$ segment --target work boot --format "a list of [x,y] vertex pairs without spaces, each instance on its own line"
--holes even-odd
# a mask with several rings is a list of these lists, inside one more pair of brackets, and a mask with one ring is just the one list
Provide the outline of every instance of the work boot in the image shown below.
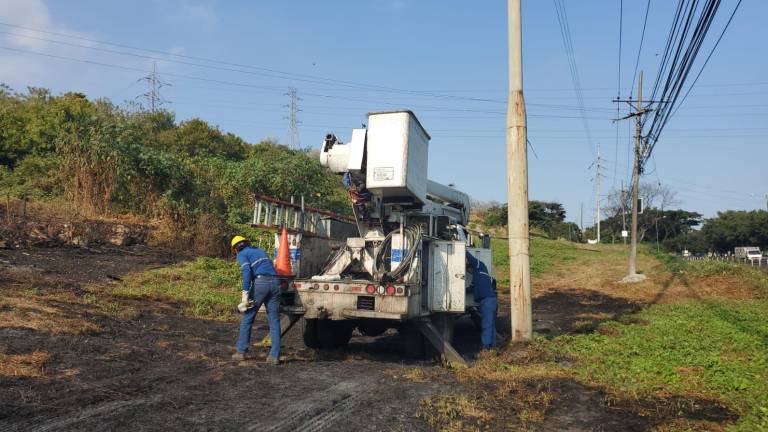
[[280,364],[279,358],[272,357],[267,355],[266,362],[269,365],[276,366]]
[[246,353],[235,352],[232,356],[232,360],[237,361],[242,361],[246,360],[250,358],[250,356]]

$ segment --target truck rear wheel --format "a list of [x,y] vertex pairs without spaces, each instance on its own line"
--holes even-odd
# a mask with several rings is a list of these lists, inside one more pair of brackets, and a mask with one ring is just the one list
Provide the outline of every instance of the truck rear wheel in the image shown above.
[[318,338],[317,325],[317,319],[303,319],[303,340],[306,347],[313,349],[320,349],[320,342]]
[[429,341],[413,323],[404,323],[398,330],[403,342],[403,353],[405,357],[413,359],[421,359],[434,357],[436,355],[436,351]]
[[345,322],[338,322],[326,319],[305,319],[303,337],[305,345],[309,348],[316,349],[332,349],[345,347],[351,338],[353,327],[349,324]]

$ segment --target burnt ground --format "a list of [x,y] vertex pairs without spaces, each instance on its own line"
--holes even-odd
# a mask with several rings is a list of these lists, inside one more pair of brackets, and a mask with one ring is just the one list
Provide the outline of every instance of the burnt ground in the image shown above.
[[[399,354],[399,337],[391,333],[377,338],[355,337],[347,350],[320,354],[303,348],[300,327],[291,330],[282,344],[287,363],[273,368],[257,360],[236,363],[229,360],[237,333],[237,323],[183,317],[174,305],[140,299],[110,298],[119,307],[110,309],[95,305],[85,285],[118,283],[122,274],[163,266],[184,259],[159,250],[137,247],[102,249],[39,249],[0,251],[0,359],[43,359],[0,375],[0,431],[220,430],[285,431],[431,430],[427,419],[417,413],[422,400],[438,395],[465,393],[466,383],[433,362],[404,361]],[[543,419],[527,426],[539,431],[648,430],[679,418],[702,419],[715,424],[733,419],[733,414],[713,401],[675,398],[649,401],[612,399],[607,405],[605,392],[562,376],[526,381],[510,391],[508,398],[536,401],[535,396],[545,389],[548,398]],[[537,331],[551,332],[588,331],[595,323],[639,308],[639,303],[586,290],[548,291],[534,301]],[[477,354],[479,335],[469,321],[462,321],[456,328],[457,348],[469,358]],[[516,428],[520,420],[501,416],[491,429]],[[262,316],[254,332],[255,342],[267,332]],[[500,326],[509,321],[505,316],[498,317]]]
[[[354,338],[347,351],[318,354],[303,348],[299,326],[290,331],[283,345],[288,362],[275,368],[256,360],[236,363],[229,360],[237,333],[237,323],[181,317],[174,305],[128,298],[115,299],[121,306],[138,311],[127,318],[89,304],[83,290],[87,283],[109,283],[128,272],[166,265],[183,258],[145,248],[111,249],[107,250],[47,249],[0,251],[0,287],[4,303],[0,310],[0,353],[13,357],[42,352],[50,355],[36,374],[0,377],[0,431],[217,430],[287,431],[298,430],[392,430],[426,430],[426,425],[415,416],[419,400],[443,389],[444,383],[417,384],[402,378],[409,370],[423,366],[439,369],[433,362],[403,362],[398,354],[399,337],[390,334],[377,338]],[[37,330],[38,325],[13,321],[23,319],[49,319],[52,328]],[[262,317],[254,331],[256,341],[266,333],[267,327]],[[91,325],[79,325],[72,321],[81,320]]]

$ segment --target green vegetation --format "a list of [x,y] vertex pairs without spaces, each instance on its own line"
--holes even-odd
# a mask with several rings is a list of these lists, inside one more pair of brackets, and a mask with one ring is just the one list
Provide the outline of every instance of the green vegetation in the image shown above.
[[705,300],[666,305],[656,305],[632,317],[642,321],[643,325],[614,322],[603,323],[603,331],[590,334],[558,337],[554,342],[565,352],[576,356],[577,363],[573,371],[581,380],[605,385],[613,391],[638,397],[675,393],[690,394],[720,399],[743,416],[732,430],[751,431],[768,429],[768,323],[765,319],[768,309],[768,300],[740,301]]
[[[562,204],[554,202],[546,202],[533,200],[529,202],[529,225],[532,232],[535,230],[544,233],[549,239],[565,238],[571,241],[582,241],[582,236],[581,231],[577,224],[570,222],[565,222],[566,212]],[[486,229],[491,229],[495,227],[506,227],[507,223],[508,213],[507,204],[501,205],[492,205],[479,211],[482,222]]]
[[678,256],[665,253],[654,253],[651,254],[665,265],[667,270],[672,273],[679,273],[697,277],[720,276],[737,276],[747,281],[760,288],[759,297],[768,296],[768,277],[758,269],[741,264],[728,261],[698,260],[683,260]]
[[[645,283],[631,286],[615,285],[614,280],[625,271],[626,250],[617,245],[582,246],[569,242],[533,237],[531,241],[531,262],[534,284],[561,291],[567,316],[551,318],[566,325],[571,321],[573,331],[563,334],[556,332],[539,335],[526,348],[510,347],[493,356],[483,356],[468,370],[455,372],[469,399],[477,403],[459,413],[445,411],[440,398],[428,400],[421,409],[434,427],[449,428],[458,422],[464,427],[490,427],[496,418],[515,418],[522,425],[544,421],[545,413],[529,418],[529,413],[545,410],[549,399],[563,397],[549,394],[554,389],[547,383],[565,380],[605,389],[604,403],[636,415],[660,419],[659,430],[709,430],[720,426],[706,421],[707,414],[717,418],[716,410],[723,410],[723,418],[738,418],[726,429],[736,431],[768,431],[768,308],[768,275],[746,266],[718,261],[690,261],[646,247],[639,247],[640,261],[651,276]],[[506,240],[493,239],[495,275],[507,285],[508,260]],[[728,285],[717,290],[718,280],[756,288],[752,298],[733,300]],[[668,303],[651,305],[636,313],[617,314],[616,305],[626,302],[655,303],[661,298]],[[591,323],[588,327],[577,326],[573,320],[582,317]],[[473,416],[473,412],[494,412],[491,419]],[[570,300],[578,300],[584,309],[571,310]],[[529,402],[510,408],[510,400]],[[549,305],[549,313],[559,313]]]
[[[539,276],[553,266],[561,262],[572,261],[577,257],[578,250],[574,243],[563,240],[554,241],[535,237],[531,237],[530,242],[531,255],[530,258],[531,272],[532,276]],[[509,268],[508,241],[505,239],[492,239],[491,243],[494,274],[498,282],[499,286],[509,287]]]
[[739,246],[759,246],[765,251],[768,247],[768,211],[757,210],[755,211],[731,211],[719,212],[715,218],[707,220],[701,230],[701,235],[714,251],[730,251]]
[[168,302],[169,305],[181,308],[183,314],[194,317],[221,320],[233,320],[238,317],[234,307],[239,301],[240,273],[235,264],[221,259],[201,257],[193,261],[130,275],[125,278],[125,282],[113,292],[117,295],[146,298]]
[[58,203],[70,203],[87,216],[130,214],[164,221],[171,233],[194,231],[188,240],[198,242],[199,234],[214,233],[221,236],[234,225],[246,223],[251,217],[254,193],[282,199],[304,195],[307,205],[345,213],[349,212],[348,200],[338,178],[322,167],[317,159],[306,150],[292,150],[268,141],[252,145],[199,119],[176,122],[172,113],[165,111],[153,112],[133,111],[116,106],[106,100],[89,101],[84,94],[75,93],[53,96],[47,90],[31,88],[27,93],[13,93],[8,87],[0,87],[0,194]]

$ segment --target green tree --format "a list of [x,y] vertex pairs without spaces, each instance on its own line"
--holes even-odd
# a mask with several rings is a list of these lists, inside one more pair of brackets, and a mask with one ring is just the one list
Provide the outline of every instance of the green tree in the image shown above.
[[748,211],[730,211],[719,212],[716,217],[706,220],[701,230],[702,234],[708,243],[715,250],[719,252],[733,251],[734,247],[747,246],[757,246],[765,250],[768,246],[768,212],[762,210]]

